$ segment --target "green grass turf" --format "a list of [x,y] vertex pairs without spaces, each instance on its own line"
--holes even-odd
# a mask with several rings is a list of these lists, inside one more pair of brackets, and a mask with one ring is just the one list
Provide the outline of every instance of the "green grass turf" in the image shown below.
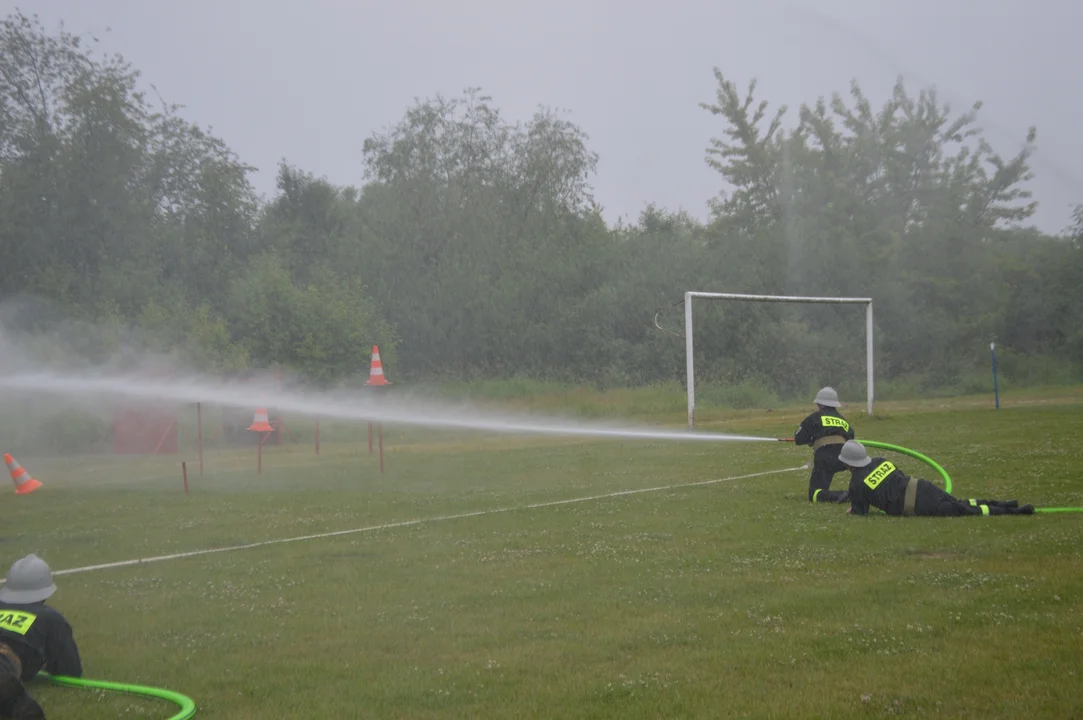
[[[34,551],[57,569],[489,510],[497,512],[58,577],[53,603],[73,623],[90,678],[171,688],[195,698],[201,718],[816,718],[885,717],[1006,718],[1083,716],[1082,514],[957,519],[850,517],[841,506],[807,504],[805,469],[699,485],[695,483],[800,466],[809,452],[786,444],[595,441],[385,428],[386,472],[381,474],[362,425],[351,444],[342,427],[317,457],[308,443],[268,449],[258,476],[254,451],[209,451],[202,479],[193,454],[152,458],[53,458],[15,457],[46,486],[28,497],[10,496],[0,509],[2,564]],[[1052,393],[1006,397],[999,412],[978,400],[883,403],[871,420],[856,408],[848,411],[859,436],[910,447],[930,455],[951,473],[958,497],[1014,498],[1041,506],[1083,506],[1083,393],[1064,388]],[[174,710],[165,702],[33,683],[31,688],[52,718],[168,717]],[[702,430],[790,436],[808,407],[743,412],[702,411]],[[673,485],[681,487],[532,508],[527,505]],[[904,471],[933,478],[915,459],[896,456]],[[188,459],[191,494],[182,492],[179,460]],[[652,418],[679,429],[682,418],[671,412]]]

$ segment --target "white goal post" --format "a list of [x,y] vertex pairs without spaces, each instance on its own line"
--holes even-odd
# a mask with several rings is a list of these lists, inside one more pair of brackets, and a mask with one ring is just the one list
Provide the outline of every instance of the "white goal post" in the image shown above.
[[694,426],[695,403],[692,306],[693,298],[745,301],[838,304],[864,304],[866,308],[866,350],[867,412],[870,417],[873,412],[874,389],[873,332],[873,300],[869,298],[841,297],[812,297],[696,292],[685,292],[684,297],[688,407],[688,425],[691,430]]

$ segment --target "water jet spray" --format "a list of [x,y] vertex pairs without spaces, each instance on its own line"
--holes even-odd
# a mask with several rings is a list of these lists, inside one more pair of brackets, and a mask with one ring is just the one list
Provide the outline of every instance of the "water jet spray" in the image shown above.
[[320,392],[299,393],[268,388],[256,389],[193,379],[172,381],[167,384],[89,374],[64,374],[56,372],[12,374],[0,378],[0,387],[11,393],[37,394],[44,393],[70,398],[124,398],[135,400],[191,404],[212,402],[223,407],[244,408],[271,406],[305,416],[451,429],[512,433],[646,440],[775,442],[777,438],[727,434],[611,426],[565,420],[544,419],[451,406],[430,402],[376,398],[367,395]]

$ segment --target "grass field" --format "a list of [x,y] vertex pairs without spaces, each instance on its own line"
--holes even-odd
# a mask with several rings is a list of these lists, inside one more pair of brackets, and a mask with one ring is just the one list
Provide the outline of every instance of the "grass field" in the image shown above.
[[[61,576],[52,602],[75,626],[87,677],[170,688],[194,697],[201,718],[842,718],[856,717],[1033,718],[1083,717],[1083,514],[958,519],[851,517],[841,507],[806,503],[808,453],[789,444],[598,441],[385,428],[386,473],[368,452],[366,430],[339,427],[317,457],[308,443],[268,449],[258,476],[253,451],[212,451],[201,480],[191,454],[161,458],[50,458],[15,456],[46,487],[27,497],[10,496],[0,509],[2,564],[34,551],[58,569],[360,528],[368,531]],[[959,497],[1014,498],[1040,506],[1083,506],[1083,388],[1003,395],[999,412],[985,398],[885,403],[870,420],[854,407],[849,413],[860,436],[927,452],[951,473]],[[51,718],[166,718],[173,710],[165,703],[34,683],[33,689]],[[757,435],[790,435],[809,407],[702,412],[701,429]],[[683,415],[669,411],[636,417],[680,429]],[[189,460],[191,494],[182,492],[179,460]],[[932,476],[914,461],[899,456],[898,464],[913,474]],[[529,407],[559,411],[560,402],[534,398]]]

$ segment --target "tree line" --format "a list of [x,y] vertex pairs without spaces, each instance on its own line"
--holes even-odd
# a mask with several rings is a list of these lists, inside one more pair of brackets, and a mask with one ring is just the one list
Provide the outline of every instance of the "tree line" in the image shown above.
[[[204,370],[221,372],[280,365],[327,384],[366,373],[370,345],[379,344],[386,367],[402,381],[522,377],[612,387],[684,379],[684,342],[654,327],[655,314],[680,335],[684,322],[677,305],[686,290],[780,294],[872,296],[876,304],[877,370],[879,378],[919,378],[922,386],[950,385],[988,357],[981,351],[994,339],[1006,354],[1006,373],[1040,366],[1050,379],[1078,379],[1083,371],[1083,210],[1065,233],[1049,236],[1026,224],[1037,204],[1026,189],[1036,134],[1031,130],[1020,153],[999,156],[977,126],[978,105],[955,114],[930,90],[911,91],[900,81],[885,104],[875,108],[860,88],[801,105],[795,114],[757,99],[754,82],[743,90],[716,68],[717,97],[701,106],[719,121],[704,155],[725,189],[712,204],[707,222],[650,205],[633,224],[607,224],[591,192],[598,159],[585,133],[564,116],[543,106],[526,121],[510,122],[480,89],[416,102],[395,125],[365,139],[359,187],[334,185],[295,165],[279,165],[275,195],[264,201],[253,191],[249,167],[227,144],[142,88],[140,74],[120,56],[97,54],[83,39],[15,11],[0,30],[0,297],[45,299],[61,315],[94,324],[99,340],[85,351],[107,353],[130,329],[146,349],[175,355]],[[780,395],[799,394],[825,376],[861,377],[864,368],[863,319],[839,309],[805,306],[732,305],[697,308],[696,357],[705,380],[758,384]],[[15,324],[28,331],[45,329],[47,313],[24,313]]]

